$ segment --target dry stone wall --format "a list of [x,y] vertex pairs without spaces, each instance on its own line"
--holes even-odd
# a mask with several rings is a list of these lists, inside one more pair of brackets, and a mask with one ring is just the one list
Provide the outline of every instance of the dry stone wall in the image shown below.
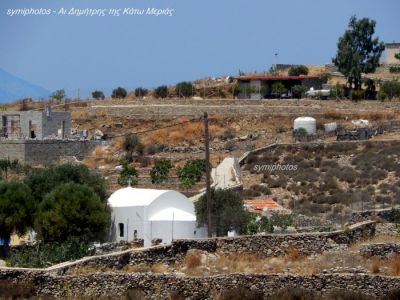
[[13,270],[0,271],[0,283],[8,282],[15,285],[19,284],[30,288],[32,294],[42,296],[48,296],[65,299],[81,296],[92,297],[118,297],[132,290],[140,291],[144,299],[168,299],[173,294],[178,295],[184,299],[213,299],[222,292],[240,288],[267,296],[275,293],[280,290],[287,290],[291,288],[300,288],[319,293],[325,293],[337,290],[347,290],[356,291],[361,294],[379,297],[384,297],[392,290],[400,288],[400,277],[379,276],[360,274],[325,274],[304,276],[253,274],[235,274],[204,277],[188,277],[175,274],[129,273],[95,273],[84,275],[74,275],[62,276],[35,271]]

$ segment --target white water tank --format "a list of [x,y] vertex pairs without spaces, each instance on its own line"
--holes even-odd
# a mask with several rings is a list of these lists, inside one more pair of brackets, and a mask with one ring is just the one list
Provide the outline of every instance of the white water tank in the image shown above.
[[315,119],[311,117],[299,117],[294,120],[294,130],[296,130],[300,128],[304,128],[306,130],[308,135],[315,134],[316,132],[316,119]]

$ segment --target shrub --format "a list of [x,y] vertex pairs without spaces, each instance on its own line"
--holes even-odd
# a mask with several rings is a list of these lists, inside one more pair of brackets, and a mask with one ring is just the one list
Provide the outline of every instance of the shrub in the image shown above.
[[292,88],[293,96],[300,99],[305,92],[306,92],[307,88],[305,86],[301,85],[294,85]]
[[201,251],[199,250],[193,249],[195,250],[188,251],[186,254],[184,261],[185,265],[188,269],[192,269],[197,267],[201,265]]
[[129,166],[128,161],[123,159],[120,162],[122,166],[122,169],[120,173],[117,181],[119,185],[124,186],[128,185],[129,182],[132,185],[136,185],[138,181],[138,173],[136,169],[132,166]]
[[104,100],[105,98],[105,96],[103,92],[98,90],[96,90],[92,92],[92,97],[97,100]]
[[350,94],[350,97],[352,101],[358,101],[365,98],[365,92],[362,90],[352,90]]
[[397,73],[395,74],[400,73],[400,66],[391,66],[389,69],[390,73]]
[[172,164],[171,160],[164,159],[156,161],[155,166],[151,169],[150,174],[151,180],[153,184],[158,184],[163,182],[167,180],[171,169],[173,167]]
[[376,274],[380,272],[380,260],[377,258],[373,258],[371,262],[371,272],[374,274]]
[[192,187],[194,184],[200,181],[203,174],[206,170],[206,162],[203,160],[191,160],[193,161],[188,161],[184,166],[183,168],[178,168],[177,171],[178,176],[180,181],[182,185],[188,188]]
[[143,97],[147,95],[148,94],[148,90],[142,87],[139,87],[135,89],[134,93],[136,97]]
[[307,67],[303,65],[299,65],[297,66],[293,66],[289,69],[288,74],[289,76],[293,76],[308,75],[309,71]]
[[193,95],[193,88],[194,88],[192,83],[184,81],[177,84],[175,88],[175,91],[179,98],[180,97],[185,97],[185,98]]
[[154,91],[154,96],[157,98],[167,98],[169,93],[168,91],[168,87],[165,85],[164,85],[157,87]]
[[400,97],[400,82],[395,80],[391,81],[387,81],[383,83],[380,89],[386,96],[390,99],[397,97]]
[[119,87],[117,88],[112,91],[112,98],[115,99],[122,99],[126,97],[127,96],[127,92],[126,89],[122,88],[123,87]]
[[94,255],[95,250],[87,241],[83,241],[76,237],[71,237],[66,240],[58,242],[46,243],[40,242],[32,246],[24,246],[12,250],[7,260],[8,264],[13,267],[38,268],[44,268],[62,262],[80,259],[85,256]]

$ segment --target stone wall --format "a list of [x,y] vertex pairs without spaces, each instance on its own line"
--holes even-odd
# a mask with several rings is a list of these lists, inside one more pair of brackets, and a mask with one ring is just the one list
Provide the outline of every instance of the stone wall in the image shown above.
[[[326,110],[336,109],[338,113],[347,114],[353,114],[366,108],[349,102],[338,103],[333,101],[325,101],[323,107],[319,101],[303,99],[300,101],[256,100],[206,100],[178,99],[154,100],[152,99],[147,101],[135,101],[133,105],[96,105],[88,108],[89,113],[98,116],[108,116],[132,119],[169,119],[182,116],[201,117],[204,112],[208,112],[211,116],[222,115],[228,117],[248,115],[290,116],[295,116],[304,115],[317,117],[324,114]],[[373,101],[367,104],[370,110],[377,109],[392,112],[400,112],[399,107],[394,103],[387,102],[384,106]]]
[[400,244],[396,243],[374,243],[376,244],[372,244],[362,245],[360,249],[360,254],[365,257],[379,256],[380,257],[388,257],[393,254],[399,254],[400,252]]
[[45,140],[41,141],[37,140],[24,140],[10,141],[2,140],[0,143],[0,159],[6,158],[17,159],[23,162],[38,164],[49,164],[59,162],[61,158],[74,156],[79,160],[83,159],[99,142],[92,141],[57,140]]
[[118,253],[87,258],[68,264],[63,264],[59,269],[56,265],[51,270],[57,272],[62,273],[86,266],[93,266],[119,269],[129,264],[132,265],[143,263],[173,263],[181,260],[188,250],[193,249],[197,249],[204,250],[208,252],[243,253],[253,253],[262,256],[281,256],[286,255],[290,247],[296,247],[300,255],[308,255],[320,253],[326,251],[338,250],[345,246],[361,240],[367,239],[373,236],[375,231],[375,222],[371,221],[356,224],[343,231],[337,231],[322,233],[277,234],[260,235],[204,239],[184,240],[176,240],[170,245],[164,245],[150,248],[143,250],[129,250]]
[[386,296],[390,291],[400,287],[400,278],[384,276],[359,274],[325,274],[301,276],[287,275],[245,274],[241,273],[206,277],[189,277],[172,274],[130,273],[95,273],[83,275],[69,275],[61,276],[38,271],[14,270],[1,270],[0,275],[0,283],[7,284],[16,290],[20,286],[30,290],[31,295],[47,296],[59,298],[75,298],[80,296],[93,297],[119,297],[126,294],[129,290],[137,290],[136,296],[141,293],[143,297],[132,299],[170,299],[171,295],[179,295],[179,299],[213,299],[225,291],[241,289],[267,296],[274,294],[278,291],[293,288],[299,288],[323,294],[337,290],[348,290],[355,291],[361,294],[382,297]]

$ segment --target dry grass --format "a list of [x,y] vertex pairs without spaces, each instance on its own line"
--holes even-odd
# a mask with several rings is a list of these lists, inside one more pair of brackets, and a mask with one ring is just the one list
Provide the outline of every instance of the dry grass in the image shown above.
[[[185,143],[191,146],[199,144],[202,139],[204,135],[204,127],[202,122],[195,122],[186,124],[180,126],[163,129],[152,132],[145,136],[143,140],[145,143],[173,145],[177,145]],[[217,136],[223,133],[227,129],[217,125],[209,125],[210,136]]]
[[371,259],[371,271],[373,274],[377,274],[380,273],[380,268],[381,264],[380,259],[374,257],[374,258]]
[[202,252],[198,250],[191,250],[193,251],[189,251],[186,255],[184,261],[185,266],[189,269],[193,269],[199,267],[201,264],[201,258]]
[[292,245],[291,244],[288,248],[287,253],[287,258],[292,261],[297,261],[295,260],[299,259],[300,255],[298,250],[296,246]]
[[391,258],[389,262],[391,267],[392,275],[399,276],[400,274],[400,256],[398,253]]

